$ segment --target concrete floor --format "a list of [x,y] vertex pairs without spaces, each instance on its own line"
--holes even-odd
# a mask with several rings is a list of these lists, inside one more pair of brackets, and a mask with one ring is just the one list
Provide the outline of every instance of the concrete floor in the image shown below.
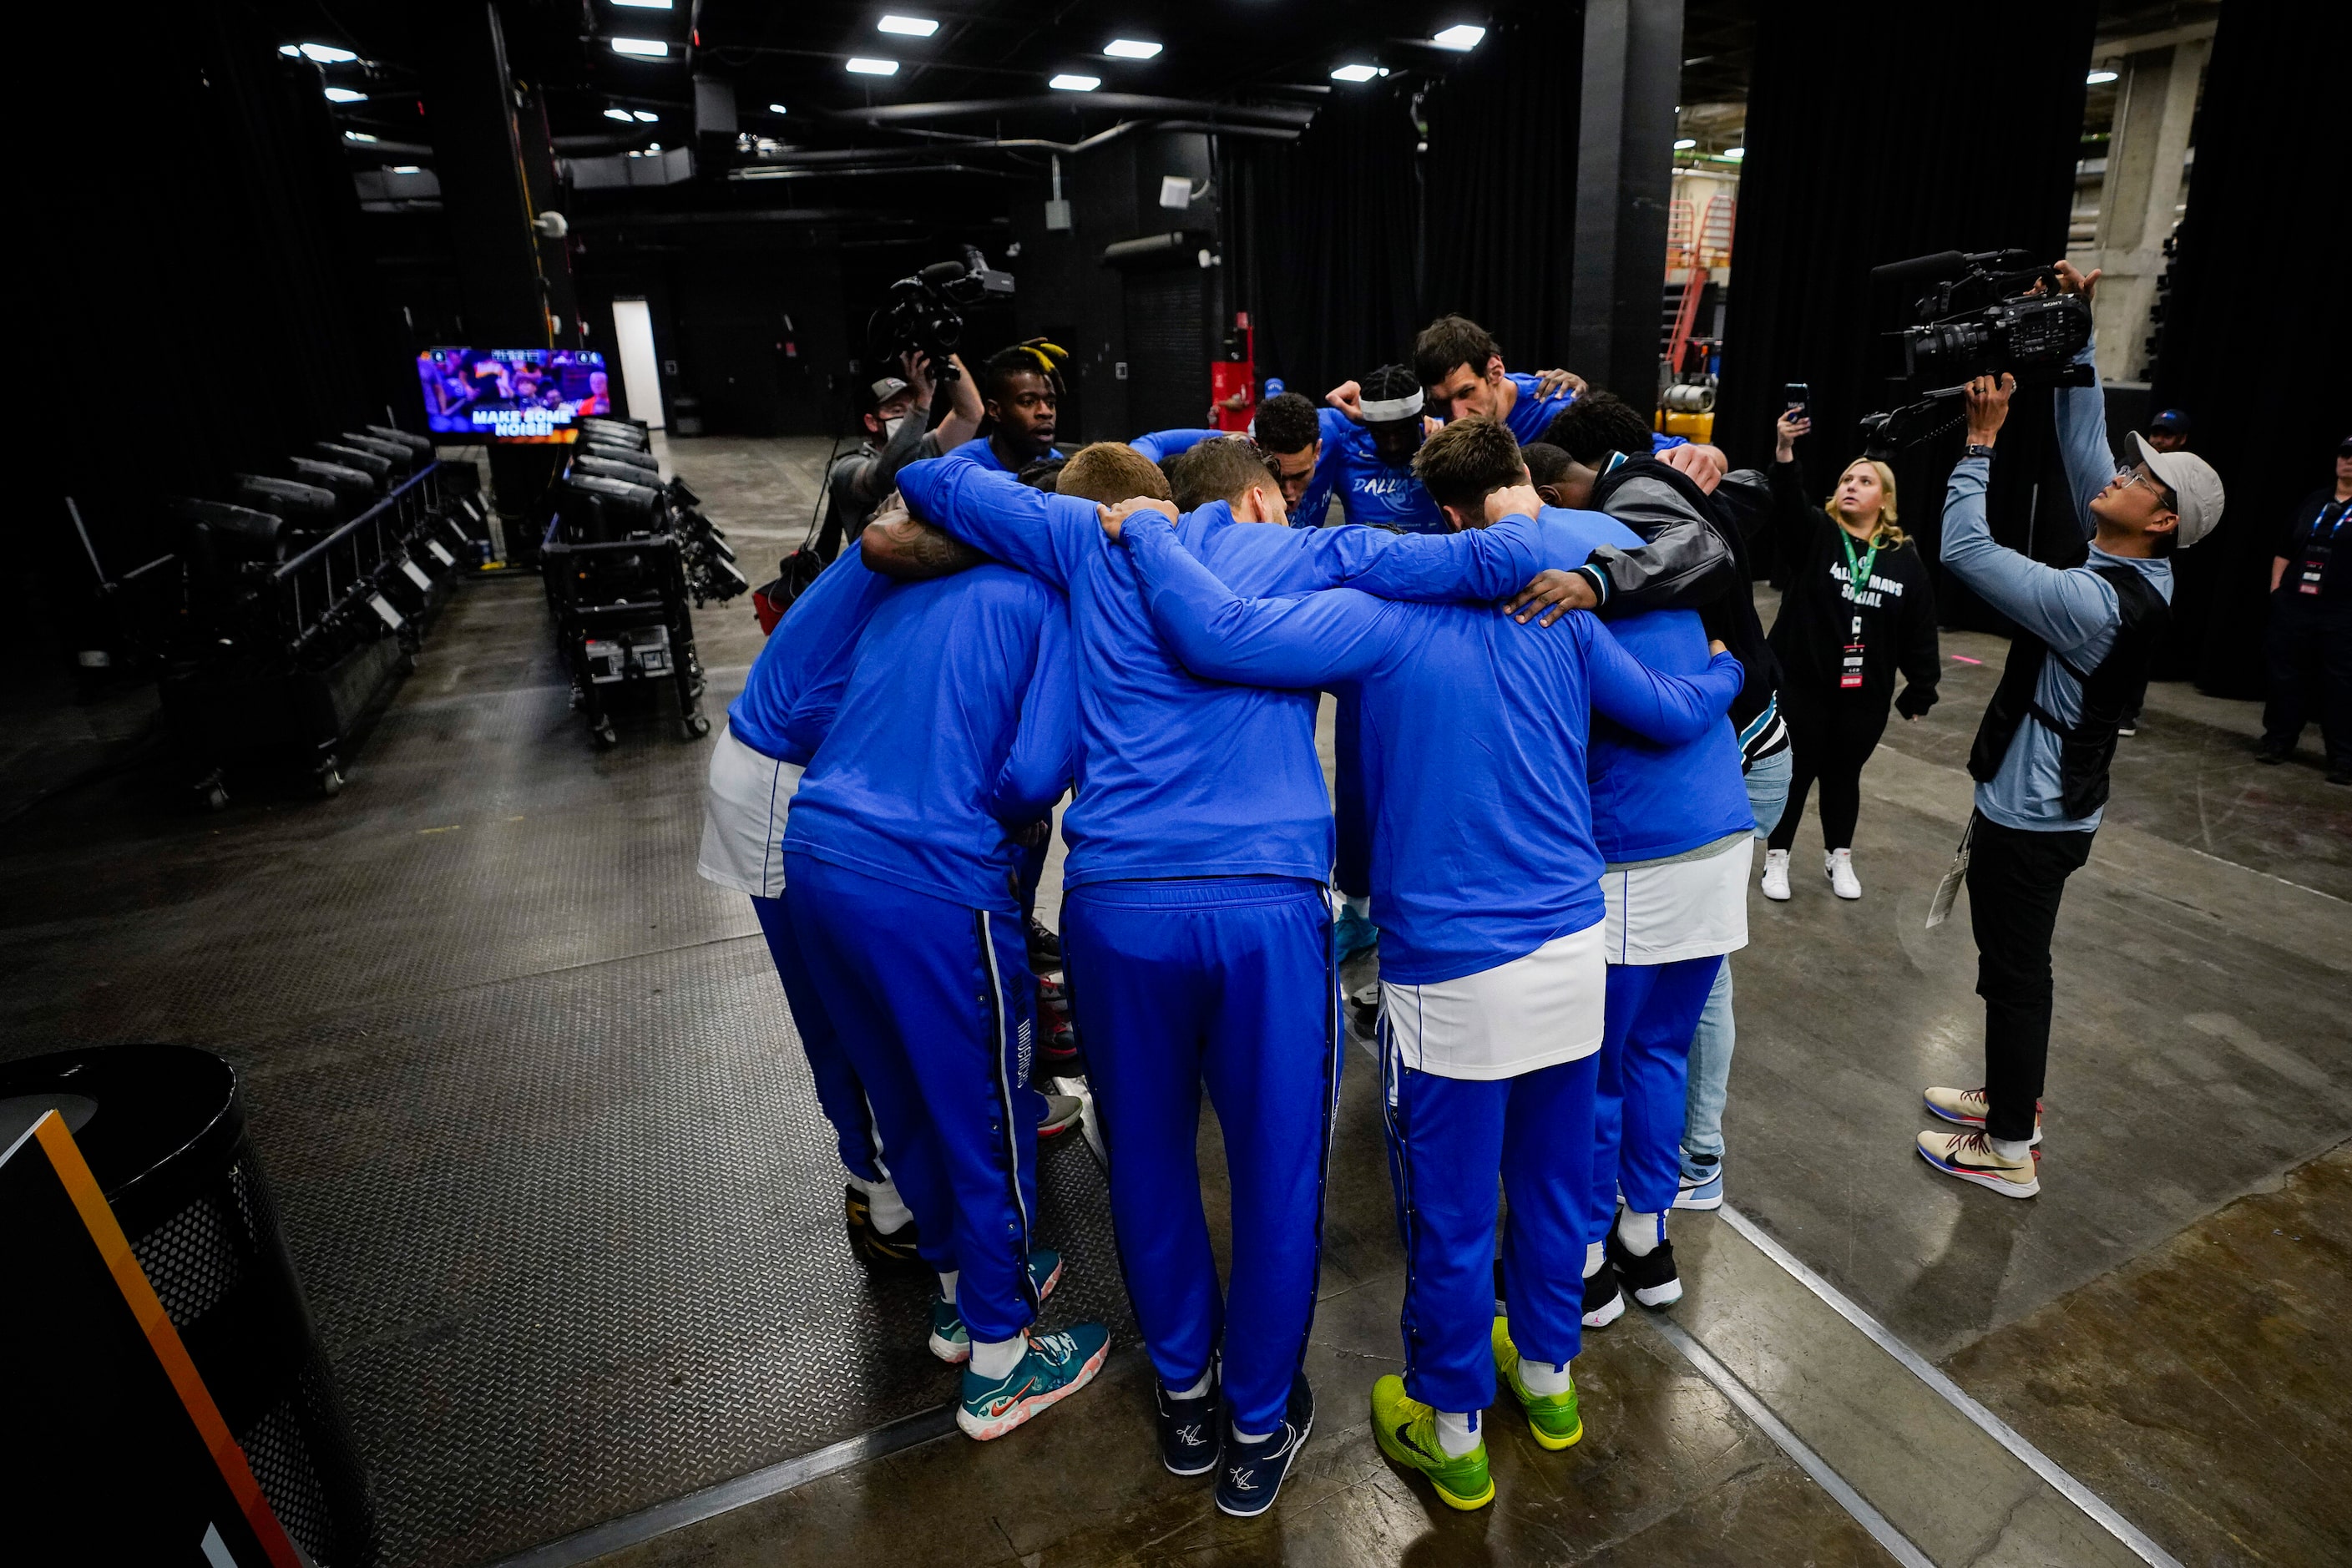
[[[2084,1506],[2094,1495],[2183,1563],[2352,1561],[2352,1432],[2343,1410],[2352,1339],[2352,792],[2325,786],[2315,765],[2252,766],[2253,710],[2162,686],[2116,766],[2116,803],[2062,917],[2043,1196],[2012,1204],[1937,1177],[1909,1152],[1922,1083],[1975,1081],[1981,1019],[1965,920],[1925,931],[1923,911],[1969,807],[1960,760],[2003,651],[1988,638],[1948,637],[1945,702],[1873,758],[1854,857],[1868,895],[1843,905],[1810,873],[1816,830],[1800,834],[1795,899],[1752,904],[1727,1128],[1732,1217],[1677,1216],[1686,1302],[1591,1336],[1579,1369],[1589,1436],[1552,1456],[1498,1422],[1496,1508],[1454,1516],[1379,1457],[1366,1427],[1363,1391],[1396,1362],[1401,1271],[1367,1055],[1344,1083],[1313,1364],[1321,1415],[1300,1472],[1272,1517],[1242,1525],[1151,1463],[1147,1370],[1129,1348],[1094,1388],[1005,1442],[824,1447],[870,1427],[920,1437],[944,1381],[884,1384],[875,1356],[920,1356],[908,1302],[886,1290],[847,1302],[854,1356],[795,1329],[774,1302],[839,1247],[829,1189],[745,1141],[803,1126],[808,1093],[747,910],[691,875],[703,758],[650,711],[599,758],[565,711],[528,584],[480,584],[460,598],[335,802],[248,791],[224,818],[188,819],[124,771],[55,795],[27,787],[0,858],[0,1057],[107,1037],[194,1038],[239,1061],[292,1237],[388,1510],[408,1521],[392,1562],[488,1561],[779,1462],[828,1472],[709,1518],[692,1504],[530,1558],[619,1563],[1860,1563],[1889,1560],[1846,1503],[1937,1564],[2136,1562]],[[758,582],[806,529],[823,443],[708,439],[668,446]],[[2037,1471],[1790,1270],[1792,1266],[1917,1354],[2048,1458]],[[742,602],[698,617],[714,705],[732,695],[760,641]],[[1087,1172],[1056,1170],[1065,1227],[1084,1244]],[[450,1433],[488,1401],[504,1442],[453,1453]],[[462,1181],[478,1162],[502,1166],[503,1194]],[[83,714],[74,735],[123,734]]]

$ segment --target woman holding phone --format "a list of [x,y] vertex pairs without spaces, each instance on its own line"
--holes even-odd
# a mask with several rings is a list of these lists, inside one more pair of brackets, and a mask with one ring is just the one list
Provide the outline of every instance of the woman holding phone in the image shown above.
[[[1863,895],[1850,853],[1860,805],[1859,776],[1886,724],[1890,702],[1909,721],[1922,716],[1935,703],[1940,664],[1928,564],[1897,525],[1895,478],[1886,465],[1864,457],[1847,465],[1824,507],[1811,502],[1792,444],[1811,430],[1803,406],[1791,406],[1778,421],[1775,460],[1769,471],[1779,579],[1786,585],[1769,641],[1782,666],[1780,704],[1791,734],[1793,767],[1786,808],[1769,837],[1761,890],[1776,901],[1789,899],[1788,858],[1812,784],[1819,780],[1825,877],[1837,897],[1852,900]],[[1898,668],[1907,682],[1899,698],[1893,691]]]

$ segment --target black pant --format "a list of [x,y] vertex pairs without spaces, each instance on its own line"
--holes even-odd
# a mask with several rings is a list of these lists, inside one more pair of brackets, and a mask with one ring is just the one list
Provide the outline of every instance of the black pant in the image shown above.
[[1792,770],[1787,805],[1769,837],[1769,848],[1786,850],[1792,846],[1809,792],[1818,778],[1821,795],[1820,813],[1825,849],[1851,847],[1860,805],[1859,775],[1887,725],[1889,699],[1858,692],[1798,693],[1784,688],[1780,694],[1781,710],[1791,734]]
[[1986,1002],[1986,1089],[1990,1103],[1986,1130],[1989,1137],[2020,1141],[2031,1139],[2043,1087],[2053,1010],[2052,939],[2066,879],[2086,862],[2094,834],[2087,831],[2028,832],[2004,827],[1979,815],[1975,820],[1967,880],[1973,933],[1979,951],[1978,993]]
[[2292,752],[2309,719],[2317,717],[2332,770],[2352,770],[2352,605],[2317,605],[2290,587],[2273,595],[2265,647],[2270,691],[2263,716],[2265,749]]

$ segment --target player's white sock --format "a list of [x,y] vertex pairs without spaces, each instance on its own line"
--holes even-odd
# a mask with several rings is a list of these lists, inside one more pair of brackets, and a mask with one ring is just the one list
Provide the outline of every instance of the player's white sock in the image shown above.
[[1605,1260],[1604,1242],[1595,1241],[1588,1245],[1582,1273],[1583,1278],[1589,1279],[1598,1273]]
[[849,1183],[863,1192],[868,1202],[870,1216],[877,1231],[884,1235],[893,1234],[905,1226],[913,1217],[892,1180],[868,1181],[852,1176]]
[[948,1271],[937,1275],[943,1300],[951,1306],[957,1304],[960,1271]]
[[1181,1390],[1170,1389],[1169,1393],[1173,1398],[1193,1399],[1204,1396],[1210,1390],[1213,1381],[1213,1371],[1204,1371],[1198,1382],[1188,1388]]
[[1343,911],[1360,920],[1370,921],[1370,896],[1343,895],[1341,900]]
[[1457,1413],[1436,1410],[1433,1414],[1435,1433],[1442,1449],[1448,1458],[1461,1457],[1476,1448],[1481,1441],[1478,1429],[1480,1412]]
[[972,1341],[970,1363],[971,1370],[982,1377],[993,1381],[999,1381],[1009,1375],[1019,1363],[1026,1347],[1025,1336],[1016,1336],[1011,1339],[998,1342]]
[[2031,1155],[2031,1140],[2007,1140],[1988,1138],[1989,1146],[2005,1160],[2014,1162],[2030,1160]]
[[1567,1393],[1572,1386],[1572,1376],[1568,1363],[1552,1364],[1523,1358],[1519,1363],[1519,1381],[1530,1394],[1549,1395]]
[[1621,1213],[1617,1222],[1617,1233],[1621,1245],[1633,1257],[1645,1257],[1654,1250],[1664,1236],[1662,1214],[1628,1210]]
[[1272,1432],[1257,1434],[1245,1433],[1235,1426],[1231,1428],[1233,1438],[1238,1442],[1249,1444],[1263,1442],[1272,1436]]

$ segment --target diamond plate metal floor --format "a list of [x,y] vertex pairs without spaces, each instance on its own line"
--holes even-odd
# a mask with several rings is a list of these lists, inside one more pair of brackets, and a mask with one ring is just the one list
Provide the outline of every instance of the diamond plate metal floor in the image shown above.
[[[832,1144],[749,907],[693,875],[708,743],[679,743],[664,708],[623,720],[619,749],[593,752],[551,652],[536,581],[472,584],[451,606],[335,801],[300,800],[249,780],[225,815],[194,818],[142,776],[111,777],[42,804],[10,824],[0,868],[0,1058],[120,1038],[181,1039],[223,1052],[244,1073],[255,1131],[376,1489],[388,1568],[485,1562],[946,1402],[955,1375],[923,1351],[924,1283],[872,1279],[846,1252]],[[1096,1167],[1075,1141],[1045,1157],[1043,1234],[1070,1262],[1047,1321],[1106,1316],[1133,1343]],[[775,495],[740,477],[711,509],[753,568],[795,543],[798,468],[773,468]],[[760,641],[745,600],[698,617],[714,709],[730,698]]]

